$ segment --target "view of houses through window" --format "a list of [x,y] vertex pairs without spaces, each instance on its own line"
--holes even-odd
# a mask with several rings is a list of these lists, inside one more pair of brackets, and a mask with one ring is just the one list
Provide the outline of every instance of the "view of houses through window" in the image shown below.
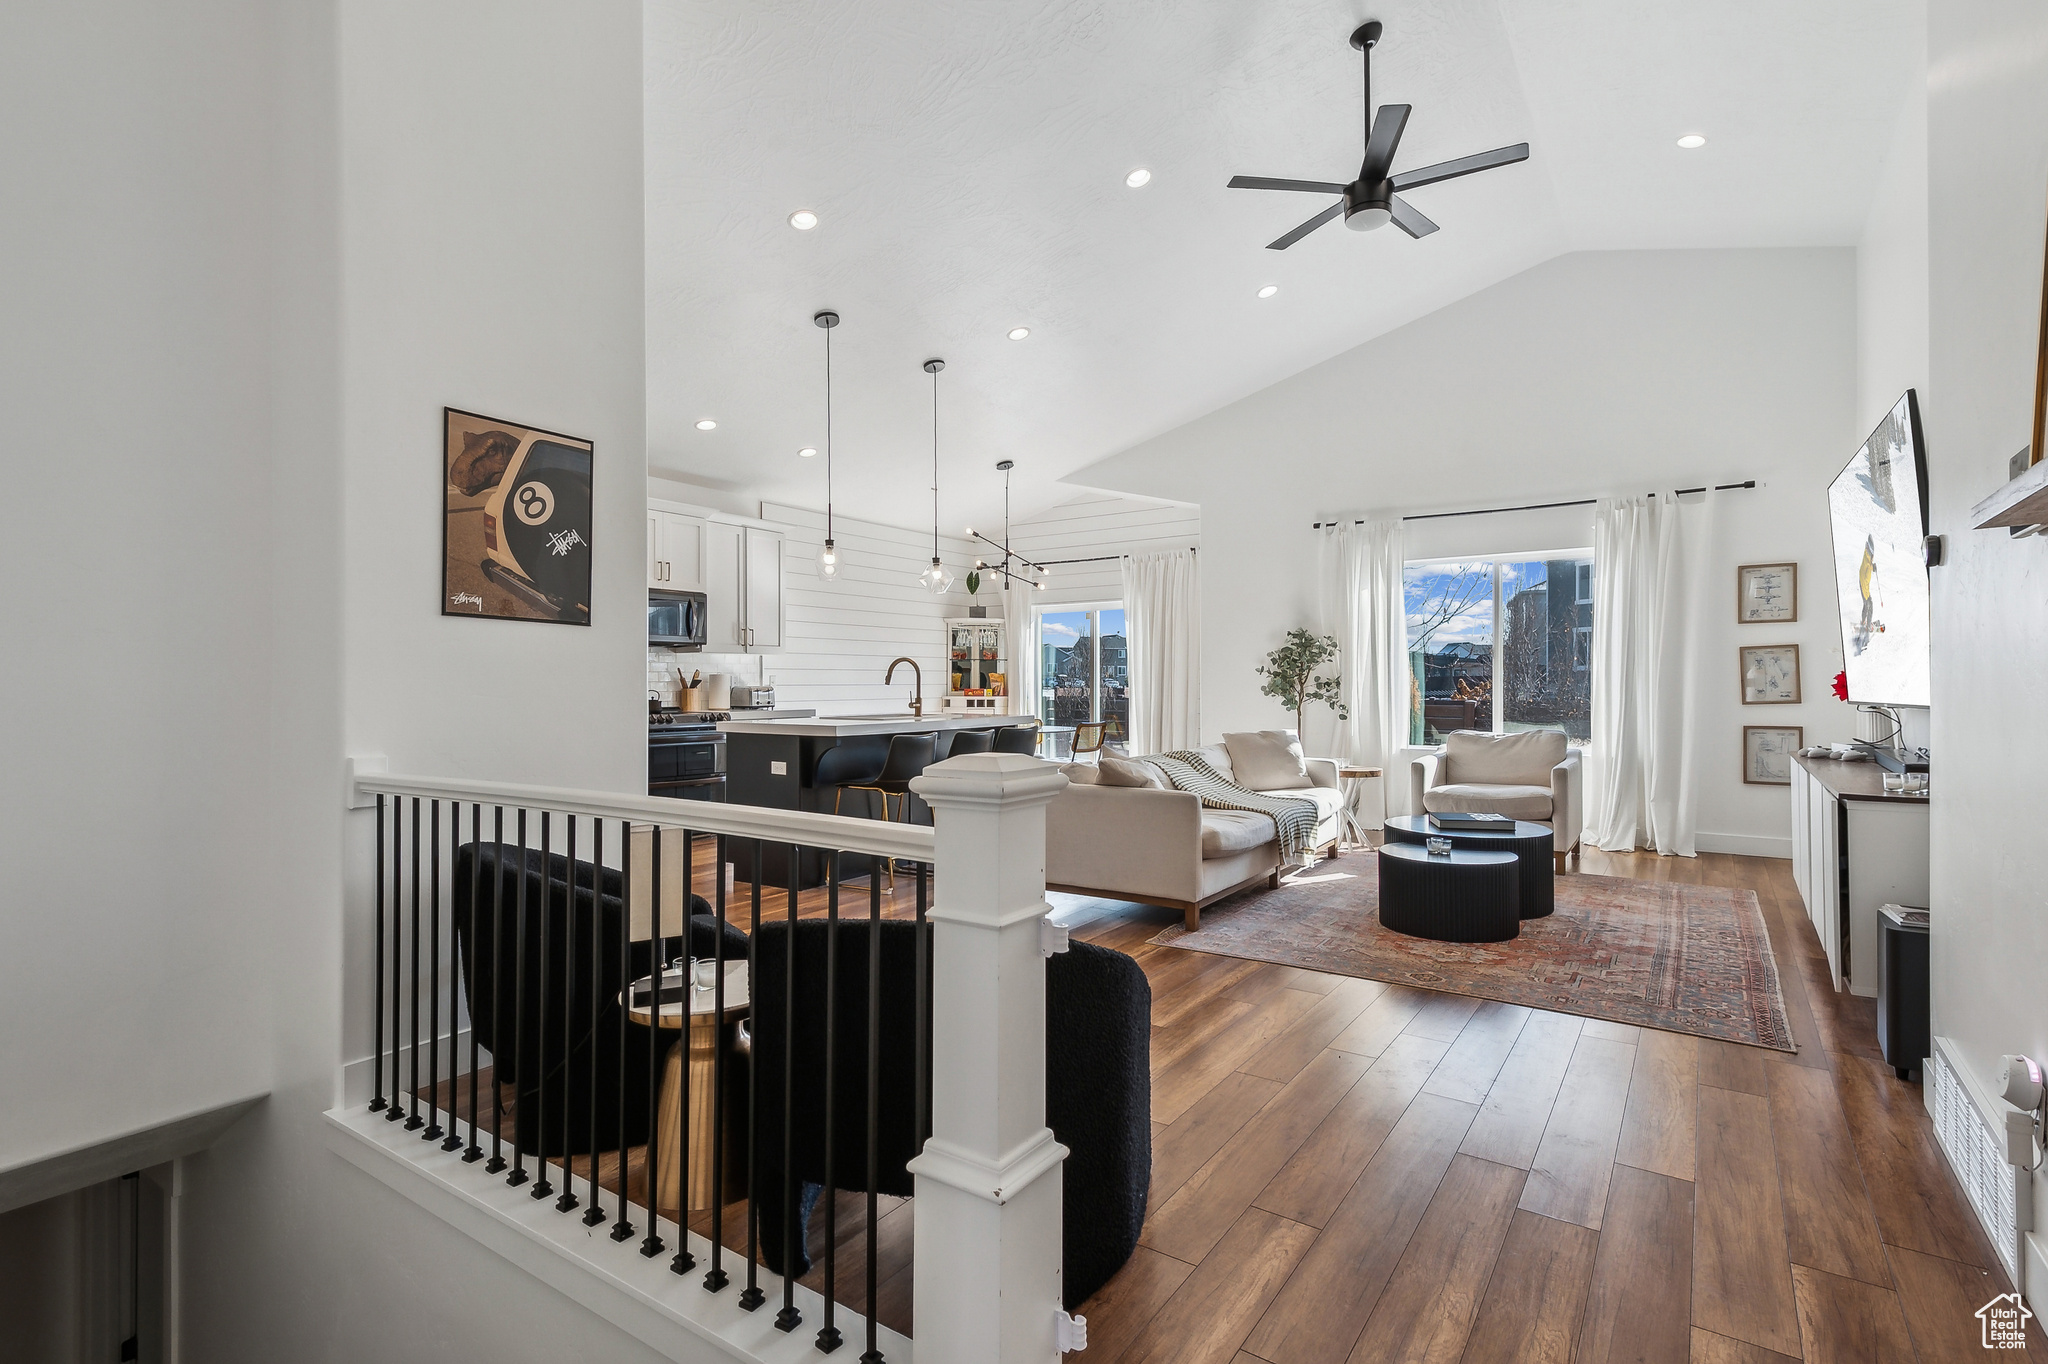
[[1556,728],[1581,741],[1589,739],[1593,564],[1590,555],[1568,553],[1541,559],[1418,562],[1406,565],[1404,583],[1411,679],[1410,743],[1435,744],[1450,730],[1465,729],[1500,732]]
[[1128,650],[1125,629],[1125,612],[1119,603],[1095,607],[1071,607],[1040,612],[1039,618],[1040,664],[1040,719],[1044,724],[1065,726],[1097,721],[1111,724],[1106,737],[1120,740],[1129,734]]

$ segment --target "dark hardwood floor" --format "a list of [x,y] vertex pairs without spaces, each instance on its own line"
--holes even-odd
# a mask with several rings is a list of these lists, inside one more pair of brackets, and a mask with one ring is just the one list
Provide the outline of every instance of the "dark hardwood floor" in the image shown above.
[[[1797,1055],[1149,944],[1177,913],[1120,902],[1051,896],[1076,938],[1131,953],[1153,984],[1154,1163],[1147,1224],[1134,1259],[1087,1304],[1092,1364],[1363,1364],[1380,1361],[1767,1364],[1778,1360],[1940,1361],[1981,1358],[1975,1309],[2010,1287],[1935,1146],[1918,1086],[1900,1082],[1877,1053],[1873,1002],[1835,992],[1784,861],[1716,855],[1682,859],[1591,852],[1574,871],[1752,889],[1770,930]],[[910,1325],[911,1203],[883,1198],[877,1232],[879,1319],[906,1334]],[[864,1311],[865,1198],[839,1196],[840,1291],[852,1310]],[[644,1205],[644,1150],[628,1152],[626,1187]],[[725,1243],[744,1248],[744,1203],[726,1208]],[[910,881],[883,901],[890,918],[910,913]],[[764,895],[763,921],[784,916],[785,891]],[[600,1186],[617,1193],[617,1157],[600,1160]],[[714,874],[706,848],[695,881],[708,898]],[[798,913],[823,914],[823,892],[805,892]],[[744,882],[730,903],[737,923],[748,917]]]

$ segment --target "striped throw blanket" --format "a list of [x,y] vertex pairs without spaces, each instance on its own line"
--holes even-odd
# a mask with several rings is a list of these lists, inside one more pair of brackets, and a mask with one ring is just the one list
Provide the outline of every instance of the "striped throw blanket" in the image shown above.
[[1218,772],[1202,755],[1194,751],[1180,751],[1144,758],[1164,774],[1176,789],[1196,794],[1204,807],[1264,814],[1274,821],[1283,864],[1303,866],[1314,865],[1313,844],[1318,818],[1317,806],[1310,800],[1265,795],[1251,791]]

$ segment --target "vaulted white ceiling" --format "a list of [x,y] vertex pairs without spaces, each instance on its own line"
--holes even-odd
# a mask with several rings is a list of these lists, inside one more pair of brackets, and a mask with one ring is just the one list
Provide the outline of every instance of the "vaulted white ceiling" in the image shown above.
[[[1729,0],[1707,7],[1640,0],[1349,0],[1337,5],[1296,0],[650,0],[647,11],[647,236],[649,459],[652,470],[728,492],[822,506],[825,462],[795,452],[824,442],[822,307],[843,315],[833,339],[838,510],[904,526],[929,520],[932,418],[927,356],[941,356],[942,523],[988,522],[1001,505],[997,459],[1013,458],[1018,513],[1071,496],[1055,480],[1555,255],[1581,249],[1854,243],[1921,48],[1922,0]],[[1374,102],[1414,105],[1397,170],[1527,140],[1529,161],[1410,194],[1443,230],[1417,242],[1392,229],[1357,235],[1333,223],[1282,254],[1263,245],[1325,204],[1313,196],[1226,190],[1232,173],[1348,181],[1362,149],[1359,61],[1346,38],[1365,17],[1385,22],[1373,67]],[[787,225],[799,207],[820,215],[813,232]],[[1153,182],[1132,191],[1123,176],[1142,165]],[[1674,146],[1689,131],[1710,139],[1694,152]]]

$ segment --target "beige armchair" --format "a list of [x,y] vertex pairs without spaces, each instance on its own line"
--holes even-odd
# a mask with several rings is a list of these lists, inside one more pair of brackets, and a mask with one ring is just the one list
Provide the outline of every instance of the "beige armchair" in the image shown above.
[[1564,872],[1566,855],[1578,852],[1582,829],[1582,750],[1569,747],[1565,734],[1555,731],[1531,731],[1498,735],[1479,731],[1454,731],[1435,753],[1415,759],[1411,765],[1411,800],[1415,813],[1490,812],[1552,827],[1557,872]]

